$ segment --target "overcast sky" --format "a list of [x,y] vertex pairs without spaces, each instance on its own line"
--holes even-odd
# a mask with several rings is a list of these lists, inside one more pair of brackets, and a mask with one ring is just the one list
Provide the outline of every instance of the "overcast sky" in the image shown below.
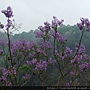
[[[80,21],[80,17],[82,17],[89,18],[90,20],[90,0],[0,0],[0,11],[7,8],[7,6],[11,6],[14,12],[14,18],[17,24],[23,23],[22,24],[21,28],[22,27],[19,31],[20,32],[24,31],[28,32],[28,31],[37,29],[38,27],[39,26],[44,24],[42,23],[46,21],[50,22],[51,21],[53,16],[55,16],[59,19],[64,19],[64,24],[66,25],[68,24],[73,25]],[[0,22],[6,23],[4,16],[1,12],[0,15]]]

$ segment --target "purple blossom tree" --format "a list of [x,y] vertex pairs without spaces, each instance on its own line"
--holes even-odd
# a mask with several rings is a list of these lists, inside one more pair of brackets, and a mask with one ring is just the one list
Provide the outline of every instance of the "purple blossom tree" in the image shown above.
[[[33,41],[27,42],[26,40],[16,41],[14,43],[10,37],[10,35],[13,29],[16,29],[12,19],[11,19],[13,16],[13,12],[10,6],[5,10],[0,11],[4,14],[7,19],[7,24],[5,25],[4,26],[1,22],[0,25],[0,29],[4,30],[7,36],[7,42],[4,42],[4,41],[0,39],[0,46],[4,48],[0,49],[0,55],[3,59],[5,64],[5,66],[1,66],[0,69],[1,74],[0,75],[0,81],[3,86],[23,86],[29,82],[31,77],[33,76],[37,76],[40,81],[42,86],[46,85],[45,81],[47,78],[47,77],[46,73],[50,74],[51,72],[48,73],[48,69],[51,67],[56,66],[57,69],[59,73],[58,74],[56,86],[74,86],[74,83],[77,79],[82,73],[84,71],[87,69],[90,69],[90,57],[86,54],[85,53],[86,49],[84,44],[82,44],[83,34],[84,36],[85,31],[90,31],[90,22],[87,18],[83,18],[79,19],[82,21],[79,23],[77,23],[77,27],[81,30],[81,36],[79,42],[75,44],[75,52],[74,50],[70,50],[72,49],[66,45],[67,41],[67,39],[65,36],[58,32],[58,27],[61,27],[64,21],[65,20],[58,20],[54,15],[51,24],[48,22],[44,22],[44,26],[40,26],[37,28],[41,31],[37,32],[35,32],[36,36],[37,39],[38,37],[38,43],[36,43]],[[67,77],[68,81],[65,81],[65,77],[66,79]],[[51,39],[53,42],[52,44],[50,41]],[[58,48],[57,49],[57,44],[60,47]],[[73,79],[69,79],[70,78],[74,78]],[[7,51],[4,50],[6,49]],[[83,59],[84,57],[84,61]]]

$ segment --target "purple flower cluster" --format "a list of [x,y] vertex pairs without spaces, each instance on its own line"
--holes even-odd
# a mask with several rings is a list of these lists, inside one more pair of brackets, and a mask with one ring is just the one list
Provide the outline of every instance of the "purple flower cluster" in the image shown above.
[[[77,53],[77,55],[76,54],[73,60],[71,60],[71,63],[75,63],[73,62],[80,64],[82,60],[83,54],[84,54],[86,49],[84,44],[81,44],[79,48],[79,46],[76,42],[76,44],[75,47],[76,45],[75,49]],[[77,51],[78,51],[79,52],[77,52]]]
[[67,56],[72,54],[72,50],[68,47],[67,46],[65,50],[63,54],[62,52],[60,55],[60,59],[63,60],[66,58],[67,58]]
[[25,54],[30,50],[31,50],[37,45],[35,43],[31,41],[32,42],[27,42],[24,40],[20,41],[18,41],[11,43],[11,49],[12,55],[14,55],[19,52],[23,52]]
[[6,68],[2,68],[2,76],[0,78],[0,82],[3,82],[1,83],[6,85],[4,86],[11,86],[11,83],[8,81],[7,80],[8,74],[10,74],[10,71],[7,69]]
[[16,75],[16,71],[14,66],[13,68],[9,69],[4,68],[0,68],[2,73],[2,76],[0,78],[0,82],[6,86],[11,86],[12,85],[10,81],[8,81],[8,76],[11,75]]
[[88,28],[90,24],[90,21],[86,18],[82,18],[80,19],[83,25],[85,24]]
[[[40,26],[37,28],[41,31],[39,32],[35,32],[37,38],[44,37],[51,37],[53,35],[50,34],[50,30],[52,30],[52,27],[54,29],[61,25],[62,24],[64,20],[59,21],[54,15],[53,17],[52,24],[48,23],[49,22],[44,22],[44,26]],[[57,40],[64,41],[66,40],[66,38],[62,36],[62,35],[57,32]],[[55,35],[56,31],[55,33],[53,31],[54,36]]]
[[60,58],[62,60],[64,60],[67,56],[66,55],[62,55],[61,53]]
[[48,22],[44,22],[44,26],[45,24],[44,28],[46,31],[50,31],[51,27],[50,29],[50,24]]
[[[13,12],[10,6],[9,7],[8,5],[7,10],[3,10],[1,11],[7,18],[7,24],[5,26],[7,27],[5,28],[7,31],[7,33],[11,33],[13,32],[8,32],[11,27],[13,28],[14,24],[13,23],[14,20],[10,20],[11,17],[13,17]],[[3,29],[4,27],[4,25],[2,24],[0,24],[0,28]]]
[[68,47],[66,47],[65,54],[72,54],[72,50]]
[[76,55],[72,61],[71,59],[71,63],[76,63],[80,64],[82,59],[82,55]]
[[51,43],[49,41],[45,41],[45,42],[40,41],[39,45],[40,45],[41,48],[50,49],[52,49],[53,48]]
[[30,53],[28,54],[28,58],[32,58],[31,59],[35,56],[35,52]]
[[82,23],[77,23],[78,28],[81,30],[82,30],[84,26],[83,25]]
[[36,36],[36,38],[45,37],[50,37],[48,32],[51,30],[51,27],[49,23],[48,22],[44,22],[44,26],[40,26],[37,28],[41,31],[37,32],[35,32]]
[[90,57],[86,54],[83,55],[86,60],[90,60]]
[[48,61],[48,64],[50,64],[54,65],[56,62],[56,60],[54,60],[50,57]]
[[33,66],[35,67],[33,67],[35,71],[40,70],[46,70],[47,65],[49,64],[53,64],[53,66],[56,62],[56,60],[54,60],[51,58],[49,58],[48,62],[42,60],[38,61],[37,60],[33,58],[31,61],[26,61],[27,64]]
[[42,60],[41,60],[36,64],[35,71],[40,70],[46,70],[47,64],[47,62]]
[[90,21],[86,18],[81,18],[80,21],[81,19],[81,23],[77,23],[78,28],[81,30],[83,30],[84,26],[88,29],[89,32],[90,30]]
[[36,43],[34,41],[30,41],[29,44],[30,49],[34,48],[35,46],[36,48]]
[[52,28],[56,28],[59,24],[59,27],[64,21],[65,20],[60,20],[62,21],[58,20],[54,15],[53,17],[52,24]]
[[83,54],[84,53],[86,49],[85,50],[85,45],[83,44],[81,44],[80,49],[79,46],[76,42],[76,46],[75,48],[76,52],[78,49],[79,48],[78,55],[79,54]]
[[56,39],[58,42],[65,42],[67,40],[66,37],[62,36],[58,31],[57,33],[54,29],[52,32],[52,34]]
[[50,24],[48,22],[44,22],[44,26],[39,26],[38,29],[42,32],[46,31],[50,31],[51,27],[50,29]]
[[9,30],[11,26],[12,28],[12,24],[13,25],[11,20],[9,18],[7,21],[6,30]]
[[10,74],[16,75],[16,70],[14,66],[10,71]]
[[10,6],[9,7],[8,5],[7,10],[2,10],[1,12],[8,18],[14,17],[13,16],[13,12]]
[[14,66],[13,68],[9,70],[10,69],[2,68],[2,72],[3,76],[9,76],[7,75],[12,74],[16,75],[16,70]]
[[82,71],[89,68],[90,70],[90,62],[86,62],[80,65],[79,66],[80,71]]
[[59,24],[59,26],[65,21],[63,20],[59,21],[54,15],[53,17],[52,24],[50,26],[50,23],[46,22],[44,22],[44,26],[39,26],[38,29],[42,32],[47,32],[51,30],[51,28],[56,28]]
[[37,62],[37,60],[33,58],[31,61],[27,61],[27,64],[30,65],[35,65]]
[[59,54],[57,50],[55,50],[55,56],[59,56]]
[[35,35],[36,33],[36,38],[40,38],[40,37],[44,36],[44,32],[40,31],[41,32],[34,32]]
[[10,72],[8,69],[4,68],[2,68],[2,74],[5,76],[7,76]]
[[42,48],[38,47],[36,50],[36,53],[39,54],[46,56],[46,54],[44,50]]
[[0,82],[5,83],[6,81],[6,80],[5,76],[1,76],[0,78]]

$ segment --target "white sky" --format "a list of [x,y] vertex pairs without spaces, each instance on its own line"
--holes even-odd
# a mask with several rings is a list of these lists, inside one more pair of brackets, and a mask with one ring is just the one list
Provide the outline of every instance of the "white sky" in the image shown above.
[[[59,20],[64,19],[64,24],[66,25],[68,24],[73,25],[80,21],[80,17],[82,17],[89,18],[90,20],[90,0],[0,0],[0,11],[7,8],[7,6],[11,6],[14,12],[14,18],[17,24],[23,23],[22,24],[22,28],[18,31],[20,32],[24,31],[27,32],[31,30],[34,30],[38,28],[38,26],[43,25],[43,21],[44,22],[46,21],[51,22],[53,16],[56,16]],[[1,13],[0,14],[0,22],[1,22],[5,24],[6,22],[5,16]]]

